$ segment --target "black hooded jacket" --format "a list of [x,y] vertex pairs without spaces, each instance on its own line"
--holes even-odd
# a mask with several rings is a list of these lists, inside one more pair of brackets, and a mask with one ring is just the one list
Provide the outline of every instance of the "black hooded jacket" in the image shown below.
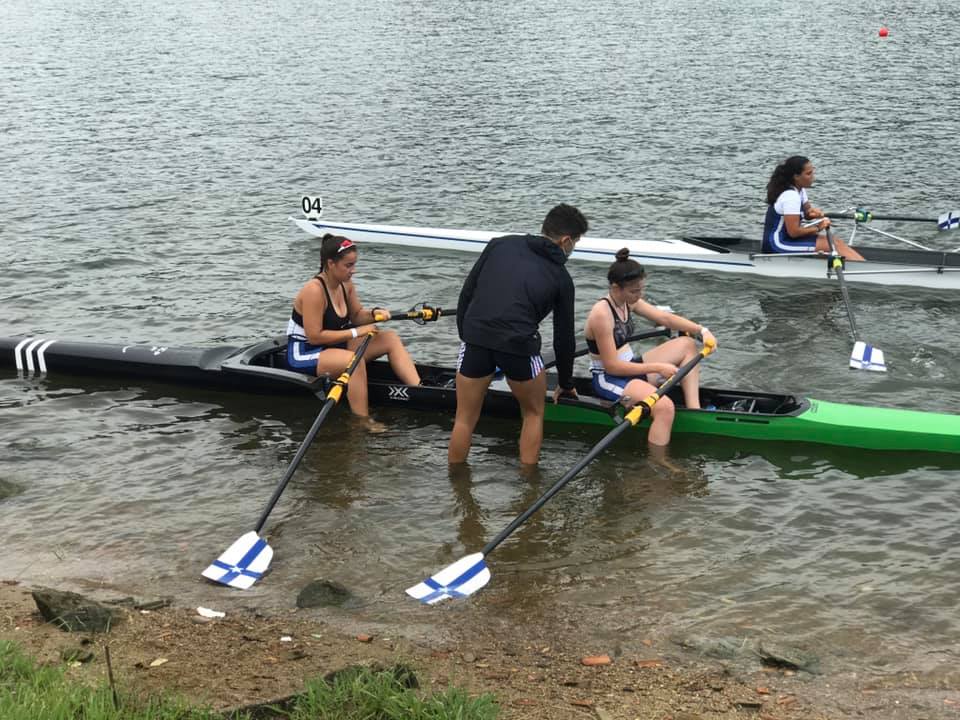
[[552,311],[554,324],[553,341],[560,386],[567,390],[573,387],[572,375],[576,340],[574,326],[574,284],[565,266],[567,257],[556,243],[540,235],[514,235],[495,238],[489,242],[469,274],[460,293],[457,309],[457,322],[460,338],[470,344],[518,355],[536,355],[542,350],[538,324]]

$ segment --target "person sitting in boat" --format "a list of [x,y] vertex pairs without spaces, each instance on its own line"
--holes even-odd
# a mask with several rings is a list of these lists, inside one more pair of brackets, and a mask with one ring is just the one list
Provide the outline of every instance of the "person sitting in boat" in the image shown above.
[[[830,219],[825,217],[821,210],[812,206],[805,191],[814,184],[815,168],[808,158],[801,156],[792,156],[776,166],[767,185],[767,199],[768,207],[765,218],[762,253],[812,253],[817,252],[829,254],[831,250],[826,235],[821,233],[832,224]],[[837,251],[846,260],[863,261],[863,257],[838,238],[832,237]],[[801,225],[802,220],[814,220],[818,222],[808,226]]]
[[[587,345],[590,352],[593,389],[596,396],[631,407],[655,391],[654,380],[667,379],[678,371],[678,367],[692,360],[699,353],[693,335],[700,335],[704,343],[717,343],[709,329],[690,320],[651,305],[643,299],[646,272],[641,264],[629,258],[629,249],[623,248],[616,253],[616,260],[608,269],[609,290],[607,295],[594,304],[587,318],[585,329]],[[676,337],[636,357],[627,339],[634,333],[632,314],[643,316],[654,324],[687,333],[687,337]],[[663,446],[669,443],[675,408],[670,397],[663,397],[652,407],[652,422],[647,438],[651,445]],[[699,366],[695,366],[681,381],[685,407],[700,408],[699,387]]]
[[[287,364],[291,369],[308,374],[338,376],[349,364],[354,350],[368,333],[376,333],[363,356],[366,362],[387,354],[392,369],[401,382],[408,385],[419,385],[421,380],[414,363],[398,335],[393,331],[379,331],[375,321],[390,319],[390,311],[378,308],[366,309],[361,303],[352,279],[357,265],[357,245],[349,238],[328,234],[323,236],[321,244],[321,267],[317,274],[306,283],[296,295],[287,329]],[[357,366],[347,387],[347,399],[352,412],[366,418],[369,414],[366,368],[364,361]]]
[[587,220],[577,208],[562,203],[551,209],[542,223],[540,235],[517,235],[494,238],[488,243],[466,279],[459,296],[457,312],[457,325],[461,341],[456,378],[457,410],[448,448],[448,460],[452,465],[466,461],[487,390],[498,368],[502,370],[521,410],[520,461],[527,466],[537,464],[542,443],[546,388],[539,324],[548,314],[553,313],[553,339],[559,382],[554,394],[555,401],[561,393],[575,398],[573,371],[576,341],[574,322],[574,284],[564,264],[588,226]]

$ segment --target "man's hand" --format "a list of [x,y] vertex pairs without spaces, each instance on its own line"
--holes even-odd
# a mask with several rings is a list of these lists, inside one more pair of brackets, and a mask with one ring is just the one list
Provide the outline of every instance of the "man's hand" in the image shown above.
[[553,403],[558,404],[560,396],[573,399],[577,399],[578,395],[575,388],[565,389],[562,388],[558,385],[553,392]]

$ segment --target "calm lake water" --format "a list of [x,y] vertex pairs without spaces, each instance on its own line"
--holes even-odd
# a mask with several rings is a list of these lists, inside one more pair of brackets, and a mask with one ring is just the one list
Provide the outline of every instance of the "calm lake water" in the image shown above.
[[[832,211],[859,204],[879,212],[935,215],[960,207],[955,88],[960,62],[955,35],[960,9],[955,3],[720,2],[500,3],[429,2],[117,3],[6,0],[0,11],[0,334],[170,345],[246,344],[283,331],[292,296],[319,264],[318,242],[288,224],[302,193],[323,194],[329,219],[533,231],[552,204],[568,201],[584,209],[597,236],[624,237],[759,233],[772,165],[790,153],[808,154],[819,168],[813,202]],[[246,594],[201,583],[199,571],[253,524],[319,409],[314,401],[228,395],[162,385],[66,377],[24,378],[0,370],[0,479],[23,490],[4,500],[0,577],[88,590],[178,595],[183,601],[217,607],[289,607],[297,590],[315,576],[337,579],[366,599],[361,620],[425,629],[452,611],[422,609],[401,590],[487,541],[588,450],[602,432],[549,427],[538,474],[522,476],[516,457],[517,422],[483,420],[468,472],[451,476],[444,459],[450,416],[378,411],[389,432],[369,436],[341,411],[329,421],[267,524],[276,555],[271,576]],[[960,459],[821,447],[678,438],[670,449],[677,475],[650,465],[643,438],[626,436],[490,557],[494,581],[467,606],[475,622],[577,617],[575,631],[605,650],[614,637],[627,648],[655,635],[767,637],[814,649],[832,672],[938,671],[960,654],[960,533],[956,518]],[[906,289],[854,288],[852,297],[861,333],[888,354],[886,375],[848,371],[849,326],[836,288],[657,269],[647,284],[652,298],[712,327],[722,347],[703,369],[708,383],[952,413],[960,408],[960,297]],[[451,307],[475,257],[363,246],[357,282],[367,303],[403,308],[424,300]],[[455,325],[444,321],[428,327],[397,327],[418,359],[453,363],[457,344]],[[605,289],[603,265],[573,263],[580,320]],[[900,226],[894,230],[946,250],[960,242],[928,228]]]

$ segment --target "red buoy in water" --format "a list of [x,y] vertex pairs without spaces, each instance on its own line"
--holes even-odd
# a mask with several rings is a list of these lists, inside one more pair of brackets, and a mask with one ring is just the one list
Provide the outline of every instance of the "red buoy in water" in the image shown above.
[[880,37],[887,37],[889,33],[888,29],[885,27],[881,27],[878,33]]

